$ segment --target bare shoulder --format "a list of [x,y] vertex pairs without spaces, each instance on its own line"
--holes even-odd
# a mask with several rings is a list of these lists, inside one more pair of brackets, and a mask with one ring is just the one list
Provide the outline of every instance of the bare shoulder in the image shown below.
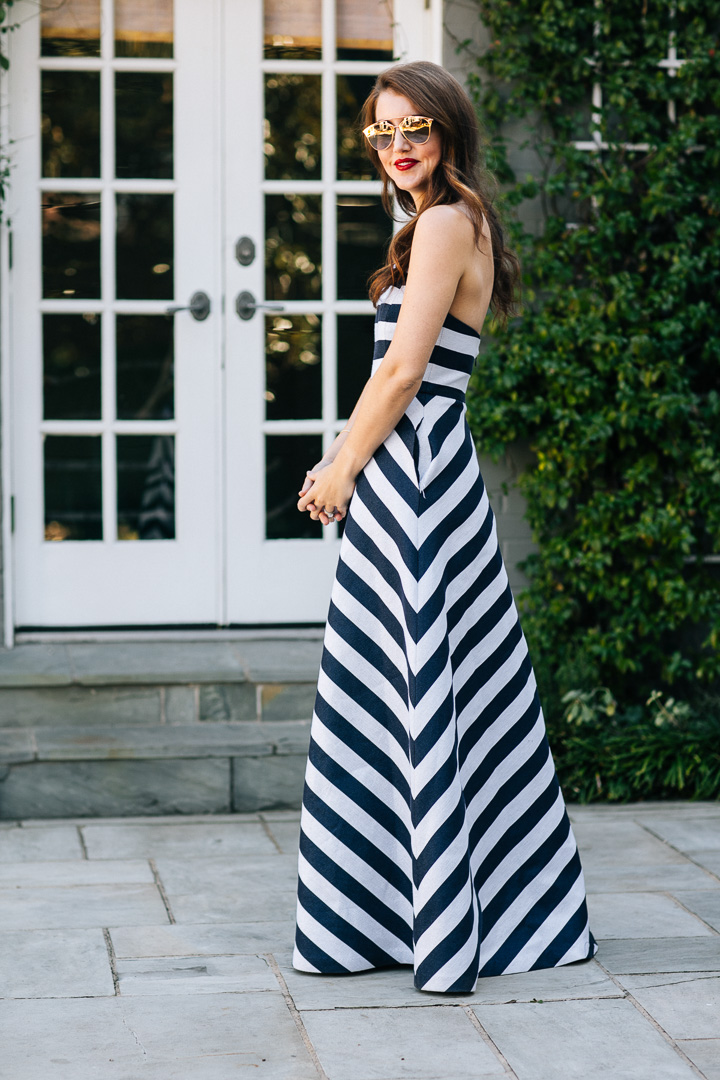
[[472,221],[460,203],[452,205],[437,205],[430,207],[419,215],[415,231],[415,239],[434,244],[451,247],[470,245],[474,245],[474,233]]

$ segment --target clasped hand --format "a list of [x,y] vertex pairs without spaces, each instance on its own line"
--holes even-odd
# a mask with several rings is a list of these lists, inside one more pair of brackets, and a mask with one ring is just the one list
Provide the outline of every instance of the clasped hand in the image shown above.
[[298,510],[308,511],[312,520],[319,520],[323,525],[327,525],[332,521],[342,521],[346,515],[349,502],[355,488],[355,481],[341,471],[334,462],[319,463],[306,474],[306,479],[299,493]]

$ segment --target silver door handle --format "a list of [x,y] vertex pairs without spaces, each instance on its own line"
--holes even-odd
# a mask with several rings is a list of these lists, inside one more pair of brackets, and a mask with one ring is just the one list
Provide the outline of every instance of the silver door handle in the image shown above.
[[284,305],[275,303],[257,303],[252,293],[248,291],[244,291],[238,294],[235,303],[236,312],[240,319],[246,321],[252,318],[256,310],[285,311]]
[[211,309],[211,302],[209,297],[205,292],[197,291],[191,297],[189,305],[175,305],[171,306],[166,309],[166,315],[170,316],[178,312],[188,310],[196,321],[204,321],[210,313]]

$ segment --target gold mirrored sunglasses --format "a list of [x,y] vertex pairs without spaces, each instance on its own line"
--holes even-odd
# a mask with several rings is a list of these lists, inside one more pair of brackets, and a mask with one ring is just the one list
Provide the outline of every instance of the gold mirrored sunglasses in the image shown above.
[[362,132],[372,147],[377,150],[386,150],[394,143],[396,127],[400,130],[409,143],[421,145],[428,141],[430,135],[433,118],[421,116],[408,116],[401,119],[397,125],[388,120],[379,121],[365,128]]

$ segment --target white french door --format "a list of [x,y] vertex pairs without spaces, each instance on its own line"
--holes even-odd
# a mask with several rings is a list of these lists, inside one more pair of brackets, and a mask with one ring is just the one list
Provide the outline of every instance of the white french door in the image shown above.
[[12,234],[11,309],[14,624],[21,627],[308,623],[324,620],[339,542],[337,526],[324,530],[294,509],[301,478],[339,431],[370,369],[373,312],[364,282],[381,257],[390,228],[357,134],[357,112],[376,74],[396,56],[429,55],[425,0],[396,0],[394,22],[388,0],[203,0],[147,0],[68,0],[65,5],[21,1],[11,57],[14,174],[7,217]]
[[[215,5],[208,3],[200,20],[193,0],[159,4],[154,26],[144,26],[122,0],[110,3],[47,4],[45,16],[36,2],[17,5],[21,27],[11,37],[13,173],[8,216],[14,242],[10,280],[12,320],[15,621],[20,627],[217,621],[220,578],[220,447],[218,418],[221,396],[220,194],[217,183],[219,143],[218,23]],[[167,307],[188,299],[197,289],[207,293],[212,310],[203,322],[186,312],[167,317]]]

